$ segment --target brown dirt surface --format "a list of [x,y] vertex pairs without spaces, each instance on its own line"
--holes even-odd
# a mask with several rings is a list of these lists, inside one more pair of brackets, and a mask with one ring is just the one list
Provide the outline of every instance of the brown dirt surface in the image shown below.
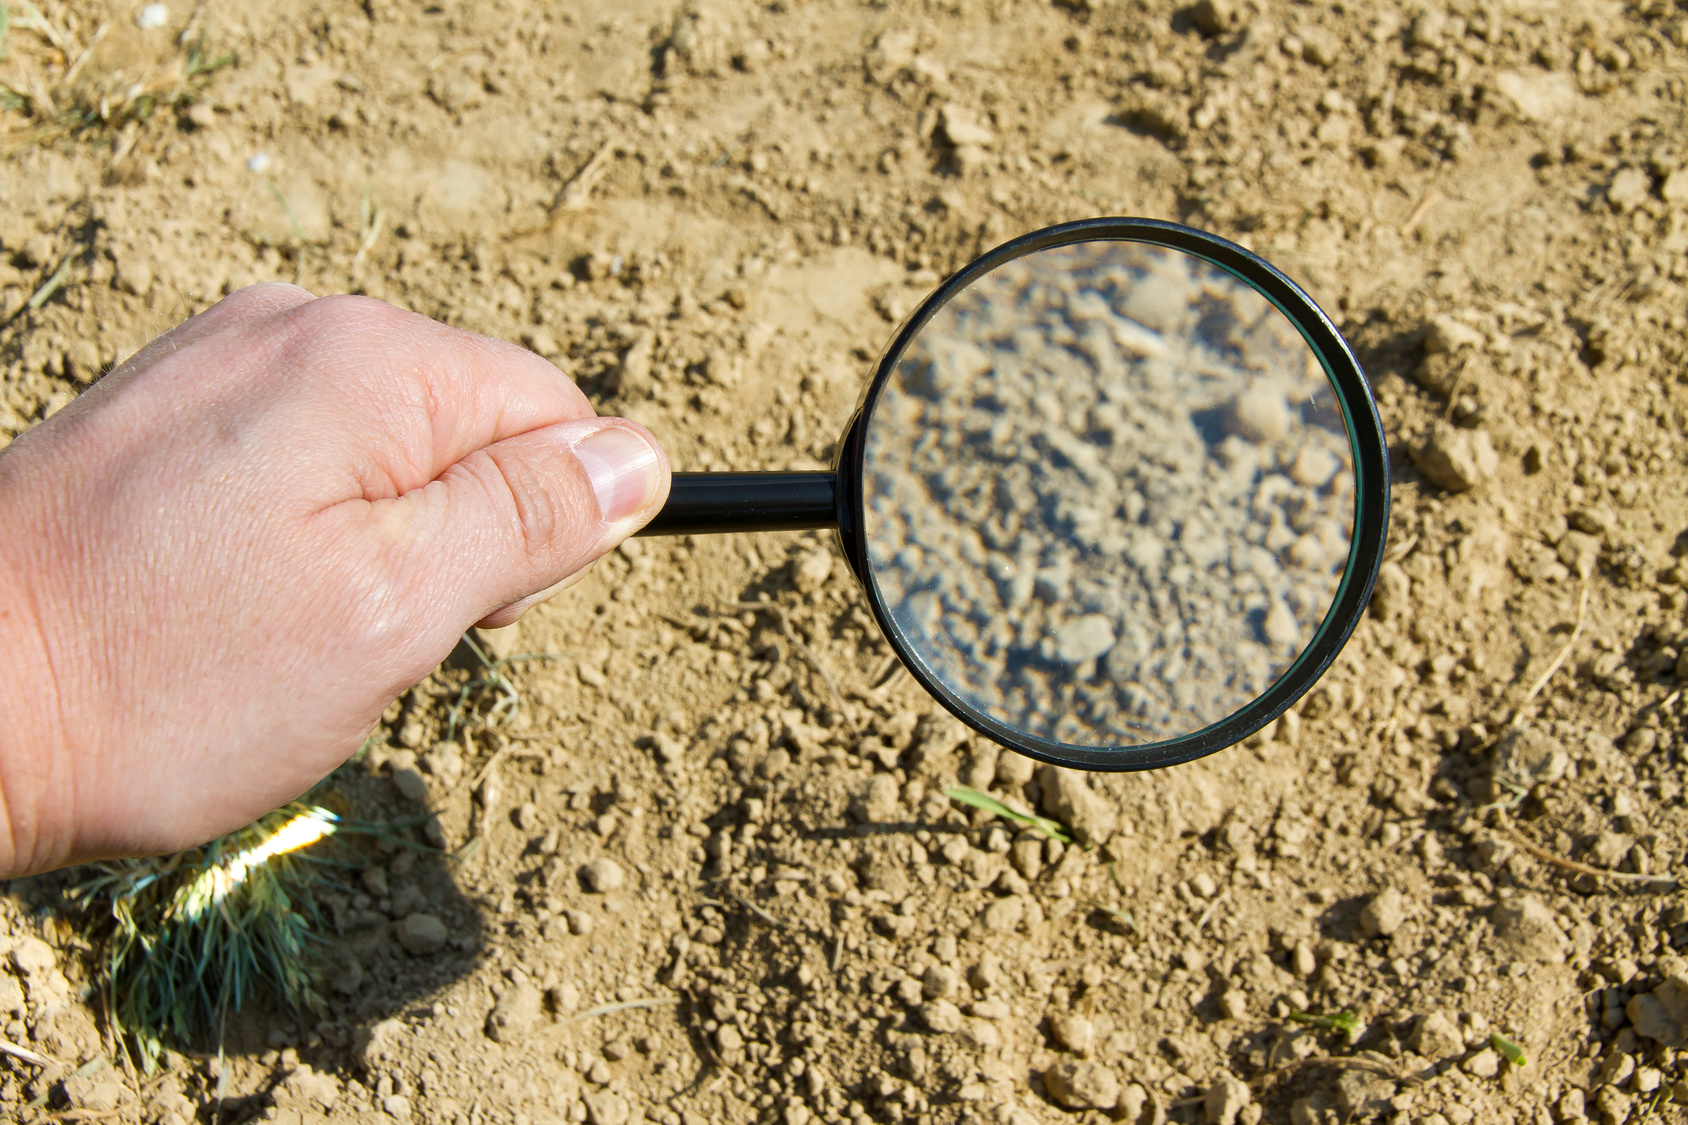
[[[1083,779],[1046,772],[970,737],[892,666],[858,590],[822,536],[632,541],[492,646],[509,686],[466,688],[479,667],[467,647],[390,708],[374,753],[335,782],[335,799],[456,854],[447,861],[380,844],[325,902],[337,969],[327,1010],[303,1019],[251,1012],[223,1061],[186,1052],[151,1080],[112,1067],[82,923],[53,913],[53,879],[15,881],[0,902],[0,1036],[63,1065],[0,1061],[0,1116],[10,1120],[408,1120],[453,1125],[943,1122],[1538,1122],[1676,1120],[1688,1091],[1688,904],[1674,882],[1685,856],[1682,680],[1688,679],[1688,372],[1687,11],[1669,0],[1313,5],[1272,0],[1204,0],[1189,8],[1121,0],[655,0],[169,3],[163,28],[137,28],[138,3],[12,4],[0,86],[0,443],[40,422],[147,339],[240,286],[267,278],[378,297],[540,351],[603,404],[652,426],[684,469],[821,466],[893,324],[945,273],[1010,234],[1109,212],[1174,218],[1242,240],[1304,282],[1358,346],[1378,394],[1398,470],[1392,547],[1372,613],[1321,686],[1262,738],[1176,771]],[[1093,848],[1063,847],[945,800],[956,780],[1076,819]],[[1521,1043],[1529,1065],[1503,1063],[1490,1033]],[[1353,1031],[1290,1019],[1348,1011]]]

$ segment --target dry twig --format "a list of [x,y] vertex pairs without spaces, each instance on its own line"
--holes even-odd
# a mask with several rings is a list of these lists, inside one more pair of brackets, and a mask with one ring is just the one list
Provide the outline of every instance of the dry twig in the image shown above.
[[556,198],[553,208],[555,212],[577,210],[587,205],[592,190],[603,177],[616,153],[618,142],[613,140],[604,144],[565,184]]
[[[517,747],[509,744],[510,736],[495,728],[488,728],[501,740],[501,746],[494,753],[473,780],[470,787],[471,791],[476,790],[498,764],[507,759],[518,758],[541,760],[548,760],[550,755],[542,751]],[[463,732],[466,743],[468,736],[468,730]]]
[[1677,880],[1669,876],[1616,872],[1564,858],[1539,847],[1528,840],[1515,828],[1508,826],[1502,829],[1505,835],[1531,855],[1545,863],[1578,873],[1611,879],[1619,882],[1633,884],[1656,884],[1662,890],[1676,889]]
[[1196,929],[1198,933],[1202,931],[1220,906],[1229,899],[1231,889],[1227,888],[1215,897],[1200,917],[1196,925]]

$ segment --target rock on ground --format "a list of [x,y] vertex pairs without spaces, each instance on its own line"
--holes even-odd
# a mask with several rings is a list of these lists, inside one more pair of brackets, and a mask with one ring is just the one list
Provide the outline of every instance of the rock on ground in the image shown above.
[[1397,888],[1389,887],[1372,897],[1360,911],[1359,920],[1362,931],[1369,937],[1392,935],[1399,929],[1405,918],[1405,908],[1402,894]]
[[1497,937],[1504,947],[1519,957],[1545,963],[1557,963],[1563,961],[1565,954],[1565,940],[1550,909],[1533,895],[1521,895],[1503,902],[1494,909],[1491,920]]
[[1570,762],[1570,756],[1562,742],[1531,724],[1507,727],[1490,753],[1490,773],[1496,797],[1511,790],[1528,790],[1538,784],[1553,784],[1564,777]]
[[941,1033],[957,1032],[962,1026],[962,1013],[954,1003],[948,1000],[934,999],[922,1004],[919,1009],[922,1020],[931,1030]]
[[833,562],[831,552],[824,548],[818,548],[805,555],[793,565],[792,574],[793,584],[799,592],[809,593],[819,589],[825,584],[832,571]]
[[581,871],[582,882],[590,893],[603,894],[619,889],[625,884],[625,874],[621,866],[613,860],[606,857],[594,860],[584,866]]
[[588,1092],[582,1096],[590,1125],[627,1125],[631,1114],[630,1108],[625,1100],[617,1094],[606,1090]]
[[486,1032],[489,1037],[501,1043],[515,1043],[539,1021],[543,1007],[543,998],[538,988],[524,980],[511,985],[495,1005],[487,1020]]
[[1434,317],[1426,328],[1423,345],[1427,354],[1452,353],[1464,348],[1476,348],[1482,345],[1483,337],[1480,332],[1450,315],[1445,314]]
[[412,955],[425,956],[436,953],[444,947],[449,936],[448,927],[436,916],[424,913],[414,913],[401,920],[396,929],[396,936],[401,946]]
[[927,1000],[949,1000],[956,994],[960,981],[959,974],[951,966],[939,964],[928,967],[922,977],[922,993]]
[[1419,1017],[1413,1027],[1408,1043],[1411,1050],[1427,1059],[1434,1061],[1462,1053],[1465,1049],[1465,1042],[1455,1023],[1444,1011],[1432,1011]]
[[1080,843],[1091,846],[1099,846],[1106,843],[1115,830],[1118,814],[1112,802],[1097,794],[1090,788],[1087,775],[1082,772],[1045,764],[1040,773],[1043,809],[1045,813],[1069,826]]
[[1339,1111],[1349,1120],[1388,1109],[1389,1099],[1395,1094],[1395,1083],[1373,1072],[1356,1070],[1344,1070],[1336,1080],[1336,1100]]
[[397,1018],[387,1018],[365,1029],[360,1029],[354,1038],[353,1059],[363,1071],[375,1071],[395,1056],[401,1048],[406,1032],[405,1024]]
[[1677,1049],[1688,1047],[1688,977],[1672,975],[1653,991],[1636,995],[1629,1002],[1625,1011],[1638,1034],[1653,1040],[1662,1046]]
[[1422,446],[1413,451],[1413,460],[1422,474],[1434,484],[1446,491],[1454,493],[1465,492],[1494,476],[1499,466],[1499,459],[1486,432],[1459,429],[1447,423],[1437,421]]
[[1049,1021],[1051,1037],[1060,1045],[1068,1050],[1080,1055],[1088,1054],[1094,1043],[1095,1030],[1092,1021],[1082,1015],[1072,1012],[1058,1012],[1051,1016]]
[[860,818],[868,823],[890,823],[896,820],[899,814],[899,788],[895,777],[889,774],[881,773],[873,776],[859,799],[857,807]]
[[1068,1059],[1059,1061],[1043,1073],[1045,1089],[1056,1102],[1070,1109],[1110,1109],[1116,1105],[1120,1096],[1120,1084],[1117,1076],[1111,1069],[1098,1062]]
[[1235,1125],[1239,1114],[1253,1100],[1249,1085],[1229,1072],[1223,1072],[1206,1092],[1203,1104],[1206,1117],[1210,1125]]

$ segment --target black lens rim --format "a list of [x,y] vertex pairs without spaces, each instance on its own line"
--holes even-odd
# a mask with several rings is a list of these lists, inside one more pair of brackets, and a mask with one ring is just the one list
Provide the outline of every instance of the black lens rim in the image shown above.
[[[1390,483],[1388,450],[1371,388],[1355,355],[1332,321],[1301,287],[1255,253],[1218,236],[1175,223],[1142,218],[1102,217],[1065,223],[1022,235],[987,252],[947,279],[901,325],[880,359],[839,451],[837,466],[844,478],[839,493],[841,542],[882,631],[916,681],[964,724],[998,743],[1042,762],[1090,771],[1123,772],[1159,769],[1190,762],[1241,742],[1281,716],[1314,686],[1335,660],[1362,619],[1383,559],[1389,523]],[[1023,255],[1086,241],[1136,241],[1190,254],[1228,272],[1267,297],[1298,329],[1325,368],[1346,421],[1355,456],[1355,521],[1348,565],[1332,605],[1307,648],[1264,694],[1222,721],[1188,735],[1140,746],[1107,748],[1077,746],[1031,736],[974,710],[931,674],[891,614],[869,564],[865,528],[865,430],[879,395],[909,344],[941,307],[984,274]]]

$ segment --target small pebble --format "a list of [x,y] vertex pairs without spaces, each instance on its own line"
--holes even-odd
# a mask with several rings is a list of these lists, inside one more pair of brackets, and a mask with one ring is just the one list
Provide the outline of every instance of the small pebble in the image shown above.
[[424,956],[436,953],[444,946],[448,937],[447,928],[439,918],[425,913],[418,913],[407,916],[396,927],[396,936],[401,946],[412,955]]
[[142,30],[155,30],[163,27],[169,22],[169,9],[164,3],[151,3],[142,7],[136,17],[136,26]]
[[1362,931],[1369,937],[1392,935],[1399,929],[1405,918],[1403,897],[1397,888],[1390,887],[1371,898],[1361,910],[1359,920]]
[[940,964],[928,967],[922,977],[922,991],[925,998],[931,1000],[945,1000],[953,998],[959,984],[959,977],[956,971],[947,965]]
[[599,858],[581,868],[581,876],[587,890],[593,893],[607,893],[621,888],[625,881],[625,875],[622,868],[614,861],[608,858]]
[[818,548],[805,555],[794,564],[792,571],[793,584],[799,592],[808,593],[820,589],[826,582],[832,571],[832,557],[830,551],[824,548]]
[[271,159],[266,153],[258,152],[249,157],[246,163],[247,170],[255,174],[261,174],[267,171],[271,164]]
[[1120,1083],[1114,1072],[1102,1064],[1094,1061],[1064,1060],[1050,1067],[1043,1075],[1046,1090],[1055,1101],[1070,1109],[1111,1109],[1118,1103],[1120,1096]]
[[427,783],[418,770],[412,767],[405,767],[392,770],[391,780],[394,787],[403,798],[409,801],[419,803],[424,802],[428,795]]
[[1052,1015],[1049,1020],[1051,1035],[1058,1044],[1079,1055],[1089,1054],[1094,1044],[1095,1034],[1094,1024],[1087,1018],[1074,1012],[1059,1012]]

